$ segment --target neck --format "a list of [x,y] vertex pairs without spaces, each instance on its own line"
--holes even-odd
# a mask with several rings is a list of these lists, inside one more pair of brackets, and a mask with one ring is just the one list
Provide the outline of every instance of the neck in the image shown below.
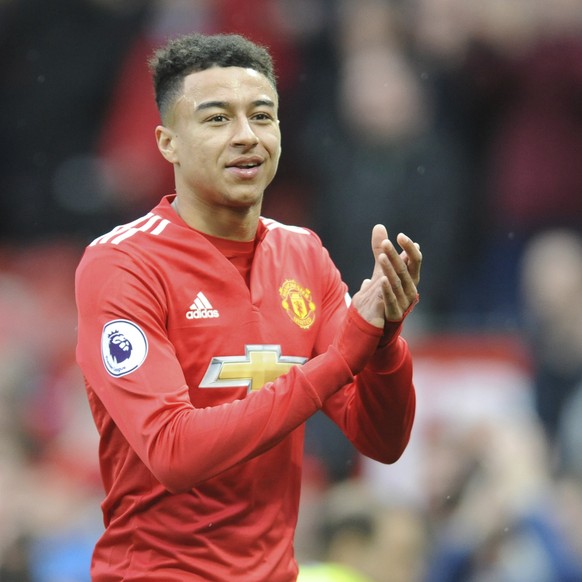
[[209,235],[225,239],[241,241],[249,241],[255,239],[260,213],[260,205],[240,208],[232,207],[220,207],[204,208],[194,207],[178,196],[172,201],[172,207],[187,225],[194,229]]

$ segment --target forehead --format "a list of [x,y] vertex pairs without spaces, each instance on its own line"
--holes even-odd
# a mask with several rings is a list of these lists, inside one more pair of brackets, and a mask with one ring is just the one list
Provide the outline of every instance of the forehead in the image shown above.
[[265,97],[277,104],[277,93],[268,79],[260,73],[252,69],[237,67],[214,67],[205,70],[192,73],[184,78],[184,96],[196,104],[209,100],[213,100],[229,102],[247,101],[251,102]]

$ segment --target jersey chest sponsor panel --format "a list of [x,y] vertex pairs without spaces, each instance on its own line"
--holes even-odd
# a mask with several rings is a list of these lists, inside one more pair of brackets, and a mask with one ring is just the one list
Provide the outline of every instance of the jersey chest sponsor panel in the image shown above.
[[295,297],[295,307],[290,306],[288,298],[281,296],[280,289],[287,279],[284,274],[271,272],[259,283],[264,286],[262,300],[259,305],[254,304],[244,283],[241,288],[233,285],[233,291],[225,295],[222,281],[201,280],[199,284],[205,290],[193,292],[187,301],[181,298],[182,308],[177,307],[178,301],[172,301],[174,307],[169,317],[168,332],[182,365],[194,404],[198,406],[210,405],[243,397],[247,392],[258,389],[290,370],[292,366],[302,364],[311,356],[317,328],[315,324],[316,296],[310,291],[308,301]]

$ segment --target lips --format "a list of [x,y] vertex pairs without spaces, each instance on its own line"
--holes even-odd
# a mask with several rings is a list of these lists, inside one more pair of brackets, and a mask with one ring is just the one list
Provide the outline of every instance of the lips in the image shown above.
[[237,178],[246,180],[254,178],[258,173],[260,168],[263,163],[263,159],[258,157],[247,157],[235,159],[226,166],[228,171],[236,176]]
[[227,168],[233,168],[246,169],[255,167],[259,166],[263,163],[263,159],[257,156],[251,157],[244,157],[238,158],[234,160],[227,164]]

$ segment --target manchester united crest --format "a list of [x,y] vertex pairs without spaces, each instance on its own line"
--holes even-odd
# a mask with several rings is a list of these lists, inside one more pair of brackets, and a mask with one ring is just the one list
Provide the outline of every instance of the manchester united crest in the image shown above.
[[309,329],[314,322],[316,307],[312,299],[311,291],[301,286],[294,280],[287,279],[278,290],[282,299],[282,305],[291,320],[297,325],[303,329]]

